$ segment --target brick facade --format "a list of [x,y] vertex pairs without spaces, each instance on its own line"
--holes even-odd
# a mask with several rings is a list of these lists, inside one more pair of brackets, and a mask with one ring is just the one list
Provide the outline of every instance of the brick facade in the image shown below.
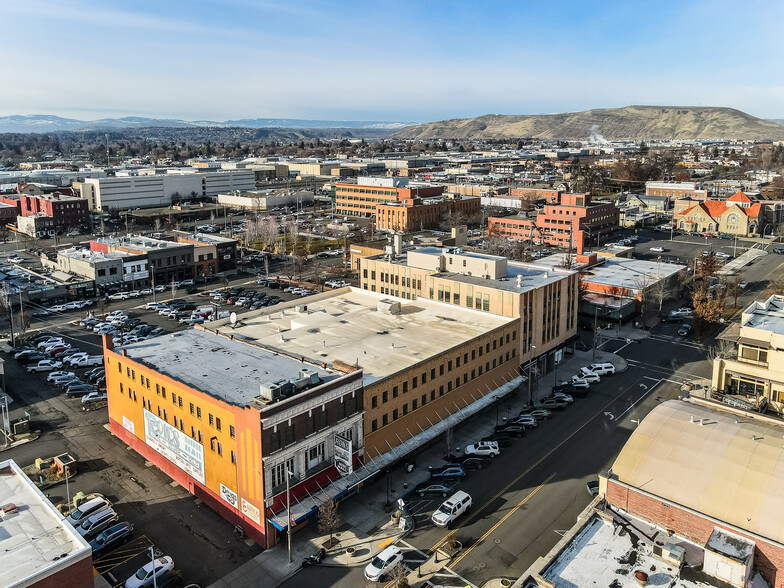
[[754,566],[773,587],[784,588],[784,574],[778,574],[779,569],[784,570],[784,546],[747,533],[740,529],[724,524],[692,510],[683,508],[664,499],[653,496],[625,485],[610,478],[607,487],[606,501],[610,504],[663,529],[669,530],[701,546],[705,545],[716,527],[723,529],[742,536],[755,543]]

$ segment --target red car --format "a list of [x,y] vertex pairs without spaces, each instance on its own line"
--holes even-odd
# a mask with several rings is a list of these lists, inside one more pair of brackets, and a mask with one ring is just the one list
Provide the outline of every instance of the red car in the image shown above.
[[58,346],[51,349],[47,352],[50,356],[53,356],[70,348],[70,346]]
[[704,237],[709,238],[714,238],[715,236],[714,234],[710,233],[706,233],[705,232]]

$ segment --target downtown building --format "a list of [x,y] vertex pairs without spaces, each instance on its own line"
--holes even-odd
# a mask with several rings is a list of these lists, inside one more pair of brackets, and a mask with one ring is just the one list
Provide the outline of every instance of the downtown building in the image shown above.
[[454,425],[519,387],[522,349],[517,318],[424,298],[408,299],[351,288],[346,288],[244,314],[241,321],[221,320],[169,336],[116,348],[105,338],[110,431],[266,548],[278,543],[288,529],[287,504],[290,498],[292,522],[299,527],[315,514],[325,498],[342,499]]

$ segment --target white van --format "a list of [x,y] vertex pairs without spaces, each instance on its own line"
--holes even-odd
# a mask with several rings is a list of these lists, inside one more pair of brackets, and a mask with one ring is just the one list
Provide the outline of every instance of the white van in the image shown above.
[[460,516],[470,510],[472,503],[470,495],[463,491],[457,491],[442,504],[433,514],[431,519],[436,526],[448,528],[450,524]]
[[89,517],[103,510],[109,509],[112,505],[109,501],[102,497],[97,497],[83,503],[76,509],[70,513],[66,519],[68,522],[75,526]]

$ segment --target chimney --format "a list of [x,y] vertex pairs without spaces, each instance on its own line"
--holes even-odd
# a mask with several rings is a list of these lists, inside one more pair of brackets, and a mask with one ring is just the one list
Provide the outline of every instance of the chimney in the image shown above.
[[517,276],[516,283],[516,284],[519,289],[522,285],[522,276],[521,274]]
[[393,237],[393,242],[394,252],[396,256],[400,255],[402,251],[402,234],[396,232]]

